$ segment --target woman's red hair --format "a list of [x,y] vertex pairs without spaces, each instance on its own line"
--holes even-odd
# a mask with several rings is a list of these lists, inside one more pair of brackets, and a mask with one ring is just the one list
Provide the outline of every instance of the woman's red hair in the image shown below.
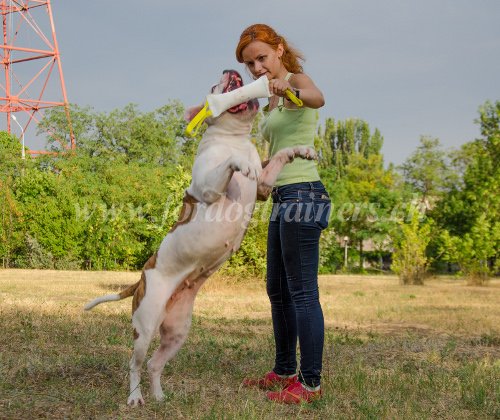
[[289,46],[285,38],[278,34],[274,29],[267,25],[263,24],[254,24],[245,29],[242,33],[238,44],[236,48],[236,57],[238,62],[243,63],[244,61],[242,55],[243,49],[253,41],[260,41],[266,43],[276,50],[281,43],[284,49],[283,55],[281,59],[288,72],[295,73],[303,73],[303,68],[299,61],[304,61],[304,58],[300,52]]

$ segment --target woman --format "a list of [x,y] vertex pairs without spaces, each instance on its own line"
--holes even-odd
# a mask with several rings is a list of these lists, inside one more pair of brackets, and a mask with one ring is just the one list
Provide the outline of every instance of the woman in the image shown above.
[[[283,391],[266,393],[270,400],[287,403],[310,402],[321,397],[320,385],[324,336],[324,318],[319,300],[318,281],[319,246],[320,233],[327,226],[330,209],[330,199],[320,179],[315,162],[298,158],[282,170],[272,191],[273,210],[268,229],[267,260],[267,290],[271,305],[276,351],[275,365],[272,371],[257,379],[245,379],[243,385],[271,389],[278,385],[283,387]],[[267,25],[255,24],[244,30],[236,49],[237,60],[245,65],[255,79],[265,75],[269,78],[269,89],[273,94],[264,110],[265,116],[261,129],[264,138],[270,142],[270,156],[285,147],[304,145],[313,147],[317,121],[317,109],[324,105],[323,94],[303,71],[299,61],[303,59],[299,52],[290,47],[286,40]],[[304,102],[300,109],[285,96],[288,89]],[[296,355],[297,336],[300,344],[300,369],[298,375]]]

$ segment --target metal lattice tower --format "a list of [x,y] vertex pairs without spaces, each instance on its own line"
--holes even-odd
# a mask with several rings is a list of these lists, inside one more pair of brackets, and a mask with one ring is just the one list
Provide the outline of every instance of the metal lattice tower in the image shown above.
[[[45,136],[59,143],[58,149],[63,150],[74,149],[76,146],[70,118],[69,108],[50,0],[0,0],[3,30],[2,38],[3,44],[0,48],[0,56],[4,73],[3,81],[0,78],[0,112],[5,114],[6,126],[1,125],[0,129],[18,135],[24,141],[25,136],[32,143],[40,149],[46,144]],[[61,138],[49,130],[41,135],[38,125],[47,109],[63,106],[67,122],[67,133]],[[30,154],[46,154],[46,150],[29,150]],[[34,141],[35,136],[38,140]]]

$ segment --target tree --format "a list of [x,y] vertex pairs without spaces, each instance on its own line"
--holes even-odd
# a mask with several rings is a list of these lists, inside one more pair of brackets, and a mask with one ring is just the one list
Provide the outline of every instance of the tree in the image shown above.
[[2,261],[2,267],[6,268],[10,265],[13,255],[13,251],[23,239],[17,230],[17,226],[21,215],[16,202],[13,196],[12,187],[12,178],[0,179],[0,257]]
[[325,125],[323,133],[321,127],[318,127],[318,131],[315,140],[315,149],[318,154],[318,163],[321,168],[331,168],[334,163],[334,152],[332,147],[335,136],[336,131],[335,122],[333,118],[326,118]]
[[372,136],[368,123],[360,119],[350,119],[335,122],[334,118],[326,118],[324,129],[319,128],[317,137],[315,143],[316,148],[320,156],[320,166],[323,168],[328,168],[335,173],[336,178],[342,178],[345,174],[345,169],[350,162],[352,156],[358,154],[366,158],[372,155],[380,155],[380,151],[383,143],[383,138],[377,128]]
[[32,165],[31,159],[28,153],[25,160],[21,160],[21,150],[22,146],[18,139],[14,136],[10,135],[6,132],[0,132],[0,240],[0,257],[3,267],[10,266],[15,253],[15,249],[21,245],[24,237],[17,227],[22,219],[22,213],[15,198],[14,189],[14,184],[17,178],[21,177],[24,170]]
[[422,136],[420,140],[420,144],[417,148],[401,166],[400,168],[407,183],[411,185],[415,191],[419,192],[422,196],[423,201],[434,200],[439,199],[447,189],[452,172],[448,169],[448,165],[446,161],[446,154],[442,149],[439,139]]
[[359,153],[350,156],[350,162],[345,168],[345,175],[339,185],[342,189],[341,193],[338,188],[334,194],[336,200],[341,197],[342,203],[338,203],[337,217],[333,223],[335,229],[342,237],[347,236],[352,244],[358,246],[359,258],[359,269],[363,270],[363,263],[364,243],[369,239],[381,241],[389,235],[393,222],[390,215],[399,198],[397,193],[393,190],[394,180],[391,172],[384,169],[381,155],[373,154],[366,157]]
[[[136,160],[164,165],[178,163],[182,156],[180,149],[185,142],[184,133],[186,124],[183,117],[184,107],[178,100],[171,102],[151,112],[140,112],[135,104],[128,104],[122,109],[116,109],[108,113],[96,113],[90,107],[82,108],[73,104],[69,107],[76,142],[79,150],[84,151],[90,156],[104,155],[115,158],[120,156],[128,161]],[[64,110],[56,107],[47,112],[39,127],[44,130],[50,129],[56,138],[65,138],[69,136]],[[49,149],[57,149],[58,143],[49,139]]]
[[470,285],[485,285],[491,273],[498,269],[498,261],[496,267],[490,267],[489,262],[491,258],[496,257],[500,244],[500,223],[496,222],[492,227],[483,213],[476,221],[470,232],[467,233],[463,236],[453,236],[446,230],[441,231],[439,238],[439,251],[444,261],[458,264],[462,273],[467,278]]
[[444,260],[458,263],[462,271],[471,282],[483,283],[487,277],[497,271],[500,245],[498,232],[500,228],[499,213],[500,215],[500,164],[500,100],[495,103],[487,102],[479,108],[479,117],[476,121],[480,126],[482,138],[463,145],[459,153],[455,154],[456,166],[461,168],[461,179],[443,200],[442,199],[432,214],[442,231],[440,242],[437,247],[443,255]]
[[[2,246],[0,252],[5,265],[65,268],[136,269],[156,250],[161,240],[175,220],[184,190],[189,183],[189,170],[177,163],[191,161],[184,144],[183,132],[185,125],[182,106],[173,102],[150,113],[141,113],[133,105],[107,114],[94,113],[91,109],[71,106],[72,118],[78,147],[75,152],[20,162],[19,143],[0,139],[0,151],[5,159],[0,160],[0,172],[10,176],[1,177],[0,212]],[[67,128],[59,110],[54,109],[46,114],[45,125],[51,127],[62,138]],[[19,170],[24,163],[24,171]]]
[[394,248],[392,268],[395,273],[399,275],[400,283],[404,285],[423,285],[429,261],[426,255],[426,249],[431,237],[432,222],[428,219],[420,222],[421,215],[415,212],[409,222],[400,221],[398,225],[397,231],[394,236]]
[[320,155],[320,175],[332,199],[332,215],[329,229],[322,235],[325,245],[322,249],[321,260],[330,266],[339,266],[343,260],[341,250],[335,241],[347,235],[350,241],[358,250],[360,270],[363,266],[363,245],[368,240],[381,244],[387,242],[387,236],[393,223],[390,214],[399,199],[399,192],[394,189],[395,185],[394,173],[392,169],[384,169],[383,157],[380,152],[384,139],[377,128],[372,135],[368,123],[359,119],[350,119],[335,122],[331,117],[325,121],[325,130],[319,130],[315,143]]

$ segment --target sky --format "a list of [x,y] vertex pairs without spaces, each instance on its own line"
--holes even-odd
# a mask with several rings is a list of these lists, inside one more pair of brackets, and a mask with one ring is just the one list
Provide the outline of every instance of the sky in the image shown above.
[[438,137],[445,149],[455,148],[480,136],[479,127],[474,121],[478,116],[478,107],[487,100],[500,101],[500,0],[308,0],[201,1],[135,0],[51,0],[69,102],[107,112],[134,102],[145,113],[156,109],[176,98],[186,106],[202,103],[211,85],[219,80],[222,70],[232,68],[240,71],[247,84],[251,79],[243,64],[236,62],[234,51],[242,29],[254,23],[265,23],[273,27],[306,56],[304,70],[324,93],[326,104],[320,111],[320,123],[329,117],[339,120],[358,117],[368,122],[372,131],[377,127],[384,138],[383,152],[386,163],[400,164],[417,148],[421,136]]

